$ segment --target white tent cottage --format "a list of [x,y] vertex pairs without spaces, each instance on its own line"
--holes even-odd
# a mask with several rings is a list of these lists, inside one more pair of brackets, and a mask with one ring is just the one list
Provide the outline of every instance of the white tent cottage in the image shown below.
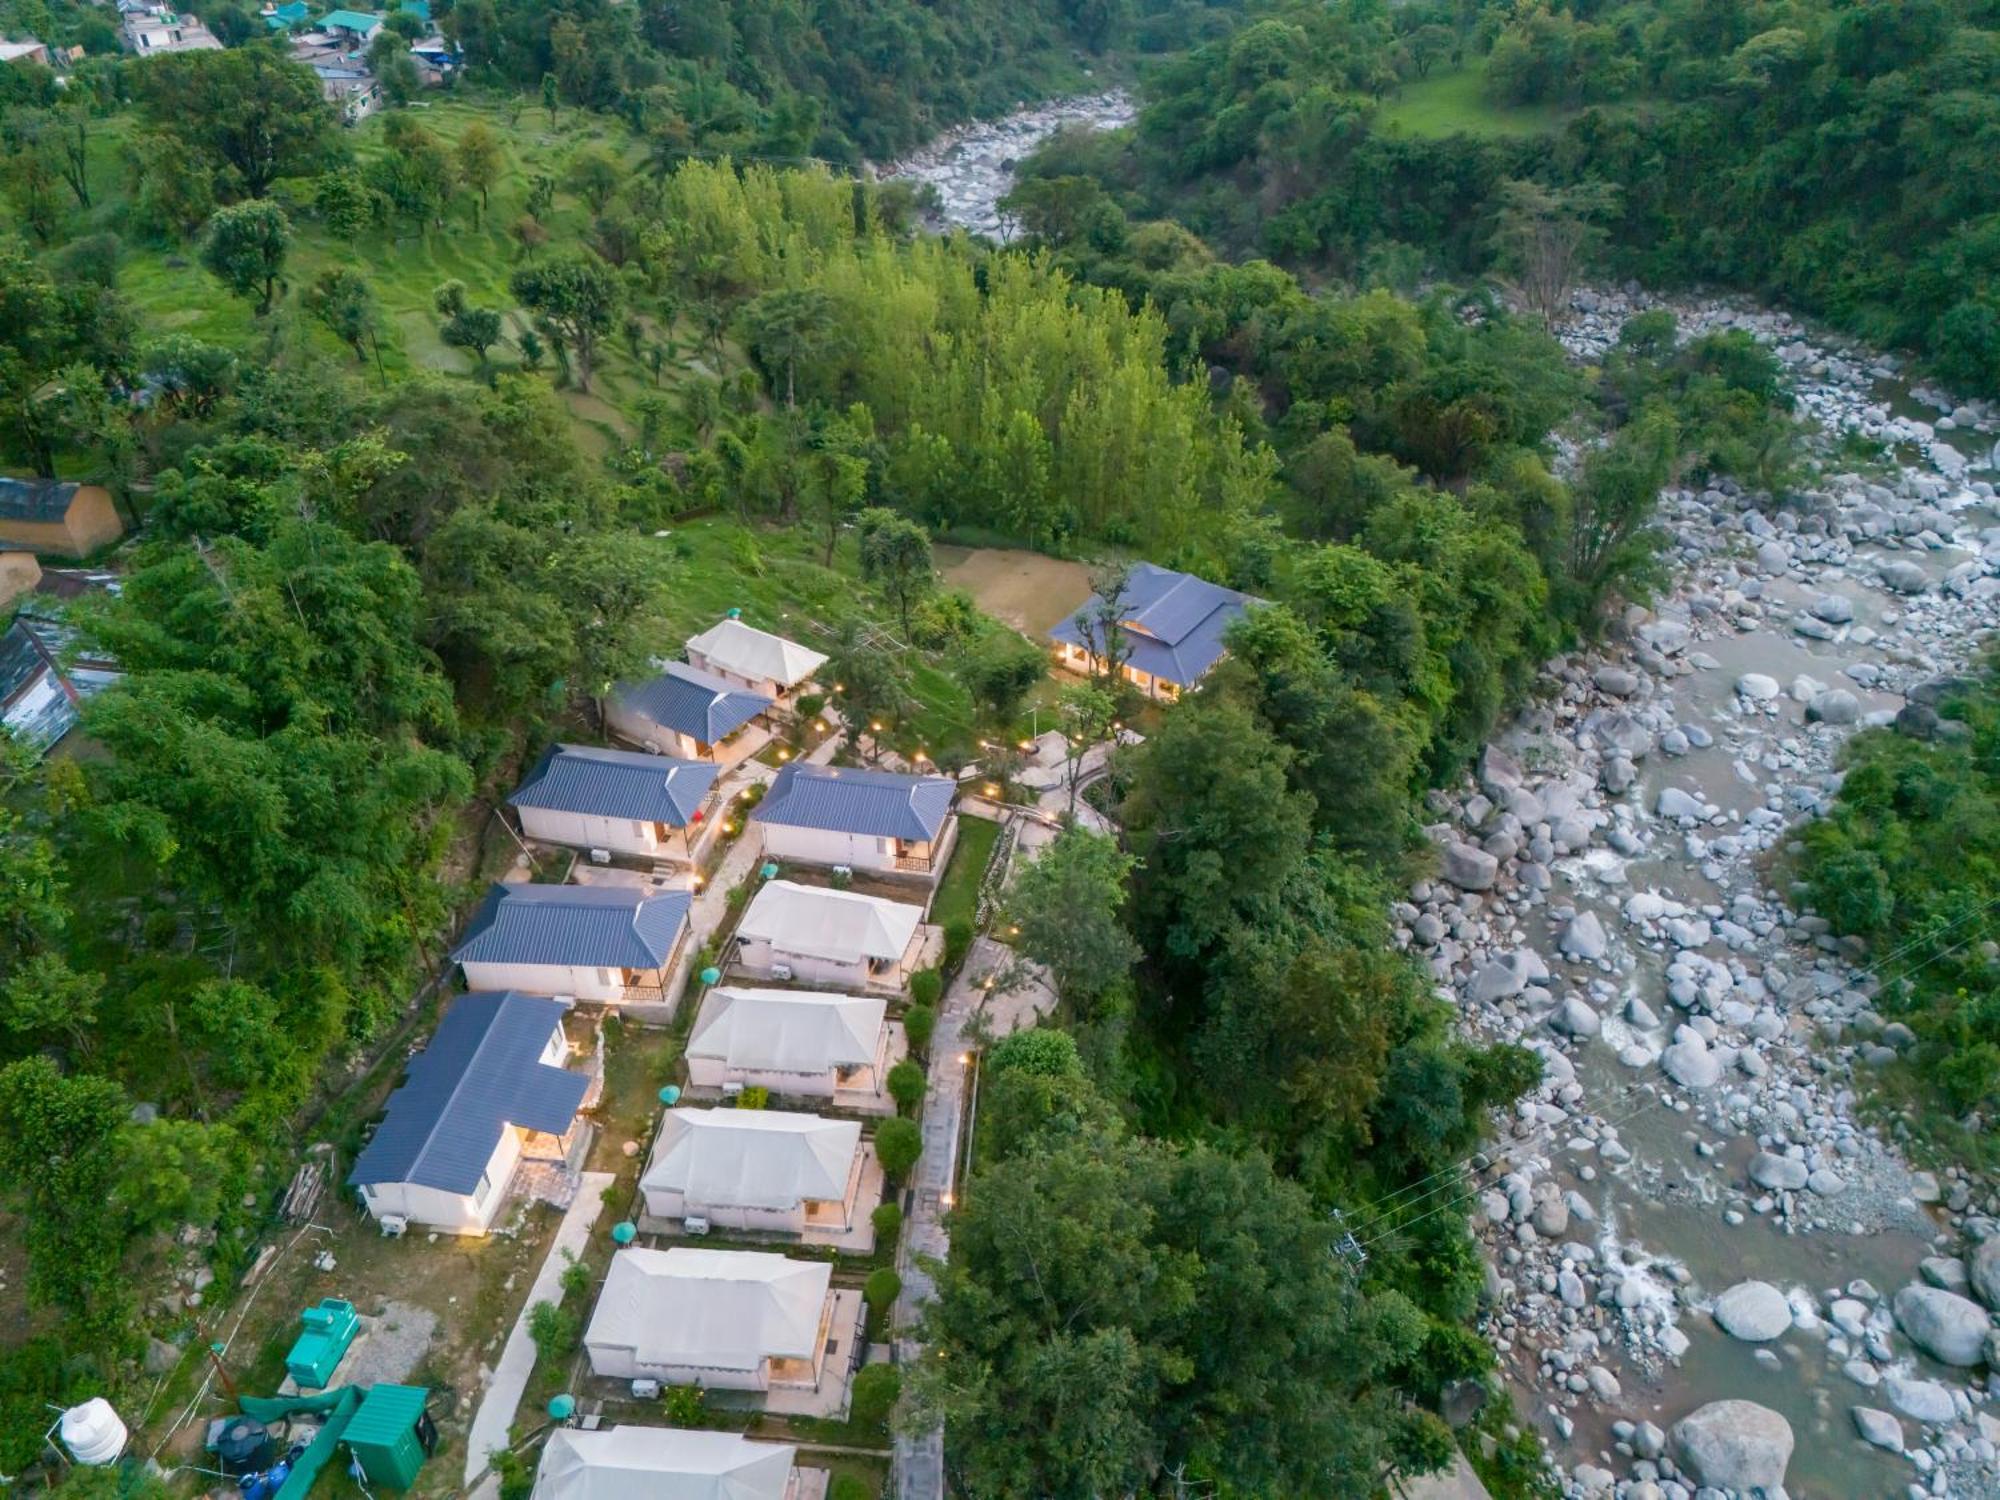
[[559,1428],[551,1434],[544,1449],[532,1500],[717,1500],[798,1500],[802,1488],[793,1445],[752,1441],[735,1433],[621,1425],[592,1431]]
[[757,891],[737,928],[737,964],[752,976],[858,989],[901,990],[921,950],[921,908],[859,893],[809,886],[774,878]]
[[640,1185],[650,1217],[675,1221],[695,1216],[715,1226],[805,1237],[809,1231],[838,1236],[852,1229],[859,1211],[871,1211],[875,1204],[859,1205],[868,1157],[862,1148],[860,1124],[808,1114],[758,1109],[668,1109]]
[[843,1094],[872,1095],[880,1092],[890,1059],[892,1025],[886,1021],[886,1003],[882,998],[814,991],[718,986],[704,996],[685,1053],[691,1086],[712,1089],[733,1085],[762,1087],[779,1096],[834,1099]]
[[794,1261],[776,1253],[679,1248],[664,1251],[631,1247],[616,1252],[585,1336],[584,1345],[596,1375],[616,1379],[651,1378],[673,1384],[732,1390],[818,1389],[823,1377],[845,1373],[824,1368],[835,1306],[830,1263]]
[[808,683],[829,658],[785,638],[748,625],[732,616],[685,642],[688,664],[750,691],[780,701]]

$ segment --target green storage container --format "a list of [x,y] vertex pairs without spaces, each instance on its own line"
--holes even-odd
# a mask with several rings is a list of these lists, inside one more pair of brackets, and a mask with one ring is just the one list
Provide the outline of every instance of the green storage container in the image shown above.
[[406,1490],[412,1486],[434,1442],[434,1430],[426,1413],[427,1388],[386,1384],[371,1386],[343,1435],[350,1450],[370,1483],[391,1489]]
[[358,1317],[352,1304],[342,1299],[327,1298],[301,1314],[303,1330],[287,1357],[287,1372],[302,1390],[322,1389],[330,1383],[333,1373],[358,1332]]

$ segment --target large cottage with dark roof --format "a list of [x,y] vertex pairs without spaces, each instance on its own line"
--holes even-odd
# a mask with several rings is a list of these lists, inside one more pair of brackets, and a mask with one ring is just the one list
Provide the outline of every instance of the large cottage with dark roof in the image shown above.
[[1230,624],[1262,600],[1190,575],[1143,563],[1133,566],[1113,609],[1096,595],[1050,631],[1060,665],[1086,675],[1102,677],[1112,659],[1118,663],[1119,675],[1150,697],[1171,700],[1198,683],[1224,654],[1223,638]]
[[656,860],[691,861],[711,823],[710,795],[720,771],[716,764],[599,747],[559,744],[550,747],[508,800],[519,816],[523,833],[529,838],[570,847],[605,850]]
[[948,778],[793,762],[783,766],[751,816],[761,833],[763,851],[774,859],[892,876],[901,875],[935,879],[947,860],[956,832],[955,783]]
[[347,1177],[371,1215],[456,1234],[486,1234],[523,1161],[565,1162],[591,1080],[562,1066],[570,1051],[562,1023],[565,1007],[553,1000],[515,993],[471,993],[452,1004],[428,1046],[410,1061],[405,1083],[390,1096],[385,1116]]
[[462,966],[468,989],[511,990],[606,1003],[671,1003],[688,936],[691,898],[687,891],[659,891],[631,885],[584,886],[516,883],[493,886],[451,957]]
[[649,751],[730,767],[758,751],[771,737],[757,721],[774,705],[771,697],[741,689],[722,678],[683,663],[668,663],[658,676],[642,682],[618,684],[605,706],[606,723],[616,735]]

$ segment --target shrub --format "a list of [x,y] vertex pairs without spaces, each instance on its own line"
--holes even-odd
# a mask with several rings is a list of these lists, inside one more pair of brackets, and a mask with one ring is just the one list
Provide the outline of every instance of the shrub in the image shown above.
[[916,1062],[905,1059],[895,1064],[888,1072],[886,1080],[887,1091],[900,1110],[907,1113],[920,1104],[925,1092],[926,1081],[924,1071]]
[[740,1109],[759,1110],[767,1108],[769,1097],[768,1087],[763,1086],[749,1085],[744,1087],[736,1097],[736,1107]]
[[955,918],[944,925],[944,950],[942,968],[948,972],[956,972],[970,948],[974,937],[974,928],[971,920],[964,918]]
[[800,697],[796,702],[797,711],[800,718],[805,721],[817,720],[825,705],[825,697],[820,694],[808,694]]
[[865,1428],[884,1429],[900,1395],[900,1374],[893,1366],[886,1364],[872,1364],[863,1367],[854,1378],[851,1395],[851,1415],[854,1423]]
[[575,1311],[546,1300],[535,1303],[529,1314],[529,1332],[536,1346],[539,1360],[553,1364],[573,1352],[580,1332],[580,1319]]
[[934,968],[919,970],[910,978],[909,987],[911,1000],[914,1005],[935,1008],[942,995],[944,985],[941,971]]
[[903,1214],[899,1205],[893,1202],[885,1202],[878,1205],[871,1214],[871,1221],[879,1246],[891,1241],[899,1234],[903,1220]]
[[572,1297],[587,1297],[591,1279],[590,1268],[585,1262],[576,1259],[571,1252],[564,1251],[567,1263],[560,1275],[559,1282],[565,1302]]
[[664,1393],[664,1413],[669,1425],[680,1428],[700,1428],[706,1424],[705,1392],[698,1386],[669,1386]]
[[886,1310],[892,1306],[899,1295],[902,1287],[901,1278],[893,1268],[884,1266],[871,1272],[864,1283],[864,1297],[872,1308]]
[[1045,1027],[1036,1027],[1010,1034],[995,1045],[988,1055],[988,1066],[996,1072],[1012,1070],[1044,1077],[1082,1077],[1084,1070],[1076,1042],[1067,1032]]
[[536,1468],[527,1455],[507,1449],[496,1448],[488,1455],[491,1468],[498,1482],[500,1500],[527,1500],[532,1493],[536,1478]]
[[902,1020],[911,1049],[918,1053],[927,1053],[936,1026],[936,1013],[931,1005],[919,1003],[907,1008]]
[[875,1135],[875,1146],[878,1158],[887,1177],[894,1182],[902,1182],[921,1154],[922,1148],[921,1131],[914,1121],[899,1117],[882,1122]]

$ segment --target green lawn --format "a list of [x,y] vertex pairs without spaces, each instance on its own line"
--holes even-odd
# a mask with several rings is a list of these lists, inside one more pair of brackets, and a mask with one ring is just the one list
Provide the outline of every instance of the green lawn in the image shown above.
[[957,844],[932,905],[931,920],[942,926],[961,919],[970,924],[975,924],[980,884],[1000,832],[1000,824],[992,820],[961,814]]
[[1377,131],[1423,137],[1442,137],[1460,133],[1501,137],[1520,137],[1554,132],[1573,112],[1554,106],[1509,107],[1496,105],[1485,97],[1485,60],[1481,57],[1456,72],[1438,74],[1405,86],[1378,109],[1373,121]]

